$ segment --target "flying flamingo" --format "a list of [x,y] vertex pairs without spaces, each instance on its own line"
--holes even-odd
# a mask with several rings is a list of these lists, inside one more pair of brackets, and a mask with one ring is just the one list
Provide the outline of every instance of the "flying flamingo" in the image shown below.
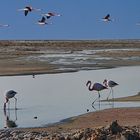
[[33,10],[36,11],[41,11],[41,9],[37,9],[30,6],[26,6],[26,7],[22,9],[18,9],[18,11],[24,11],[24,15],[27,16],[29,12],[32,12]]
[[0,27],[9,27],[9,25],[7,24],[0,24]]
[[103,18],[101,19],[106,22],[112,21],[110,18],[110,14],[108,14]]
[[99,99],[99,105],[100,103],[100,92],[98,91],[101,91],[105,89],[107,89],[107,87],[102,85],[103,84],[97,83],[92,84],[91,81],[89,81],[86,83],[86,87],[87,86],[89,91],[93,91],[94,90],[98,92],[98,97],[93,101],[92,106],[94,109],[94,104],[97,99]]
[[119,84],[111,80],[109,80],[105,79],[103,82],[103,83],[106,87],[110,87],[110,91],[108,96],[107,99],[107,101],[109,97],[112,92],[112,98],[114,99],[113,91],[113,87],[118,86],[116,85],[120,85]]
[[47,19],[48,19],[54,16],[60,16],[62,15],[55,13],[51,12],[47,12],[49,13],[43,14],[42,15],[47,17]]
[[41,25],[52,24],[47,22],[46,23],[46,18],[44,16],[40,19],[42,20],[39,20],[37,24]]
[[5,95],[4,109],[5,111],[6,109],[6,103],[8,103],[8,107],[10,103],[9,99],[14,98],[15,100],[15,111],[17,108],[16,109],[17,103],[17,98],[15,98],[15,96],[17,93],[17,92],[13,90],[10,90],[6,92]]

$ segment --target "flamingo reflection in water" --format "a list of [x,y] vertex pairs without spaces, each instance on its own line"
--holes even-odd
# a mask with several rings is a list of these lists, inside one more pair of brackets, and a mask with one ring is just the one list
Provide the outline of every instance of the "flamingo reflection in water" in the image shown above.
[[[6,110],[5,108],[4,112],[5,120],[5,127],[3,128],[12,128],[17,127],[16,120],[17,122],[17,110]],[[12,111],[16,111],[14,112],[15,114],[15,118],[13,119],[14,120],[10,119],[10,112]]]
[[89,80],[86,84],[86,86],[87,86],[89,91],[93,91],[94,90],[98,92],[98,97],[93,101],[92,106],[95,110],[94,104],[98,99],[99,101],[99,110],[100,108],[100,99],[101,95],[100,97],[100,91],[105,90],[103,89],[107,89],[107,87],[102,85],[103,84],[97,83],[92,84],[91,80],[90,82]]

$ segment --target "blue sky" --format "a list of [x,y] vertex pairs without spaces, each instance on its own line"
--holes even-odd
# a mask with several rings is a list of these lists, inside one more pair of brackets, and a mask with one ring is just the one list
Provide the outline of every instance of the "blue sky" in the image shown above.
[[[137,26],[136,23],[140,22],[140,0],[82,0],[1,0],[0,9],[0,24],[9,24],[11,27],[0,27],[0,40],[8,40],[6,39],[17,40],[23,39],[30,40],[37,40],[35,39],[43,40],[47,40],[51,39],[54,40],[59,39],[57,40],[66,39],[74,40],[81,39],[140,39],[140,26]],[[41,19],[41,14],[49,12],[50,11],[59,13],[63,16],[59,17],[52,17],[49,22],[53,24],[44,26],[40,26],[36,24],[39,19]],[[40,8],[43,10],[40,12],[31,12],[26,18],[23,13],[16,10],[24,7],[29,5],[36,8]],[[114,21],[112,22],[106,23],[101,20],[104,16],[109,13]]]

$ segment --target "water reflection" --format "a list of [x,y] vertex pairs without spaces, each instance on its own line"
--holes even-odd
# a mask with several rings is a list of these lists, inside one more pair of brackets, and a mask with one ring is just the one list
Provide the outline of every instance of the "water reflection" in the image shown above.
[[[13,89],[18,92],[18,103],[17,105],[20,110],[18,110],[18,120],[16,120],[15,110],[10,109],[9,112],[4,113],[6,115],[1,115],[1,119],[0,128],[3,128],[6,121],[12,120],[16,124],[12,126],[16,126],[18,123],[18,127],[32,127],[41,126],[45,124],[57,122],[63,119],[68,117],[80,115],[92,111],[99,110],[99,101],[94,104],[95,109],[92,108],[91,104],[99,95],[94,92],[89,92],[86,86],[86,82],[90,79],[93,83],[97,82],[102,83],[105,78],[112,79],[120,85],[115,87],[114,94],[115,98],[134,95],[140,91],[139,85],[140,81],[140,66],[137,67],[124,67],[112,69],[106,69],[86,71],[81,71],[73,73],[48,74],[40,75],[35,75],[34,79],[32,75],[24,76],[6,76],[0,77],[0,114],[3,114],[3,105],[4,100],[2,97],[5,90],[9,89]],[[101,102],[100,105],[100,110],[108,108],[117,107],[133,107],[140,106],[140,102],[123,103]],[[100,92],[101,96],[101,100],[106,99],[110,90],[104,90]],[[14,100],[11,100],[11,106],[13,109],[15,104]],[[37,119],[33,118],[37,115]]]
[[[15,110],[6,109],[8,110],[4,109],[4,111],[5,123],[4,128],[12,128],[17,127],[16,120],[17,122],[17,110],[13,109]],[[13,110],[14,112],[14,118],[10,118],[10,115]]]
[[[102,109],[102,106],[104,106],[104,108],[114,108],[114,105],[115,103],[114,100],[107,100],[107,101],[104,101],[104,99],[101,96],[100,99],[99,98],[96,98],[96,100],[94,100],[94,102],[92,103],[92,107],[95,111],[98,111]],[[89,111],[89,108],[88,111]],[[107,106],[105,107],[105,106]],[[96,102],[96,103],[95,103]]]

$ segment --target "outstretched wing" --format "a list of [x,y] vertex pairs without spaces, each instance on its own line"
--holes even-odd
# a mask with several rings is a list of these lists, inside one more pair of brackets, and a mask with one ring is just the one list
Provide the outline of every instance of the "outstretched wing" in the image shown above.
[[46,18],[43,16],[41,20],[41,22],[45,22]]
[[107,14],[104,19],[109,19],[110,18],[110,14]]
[[24,15],[27,16],[28,12],[28,10],[25,10]]

